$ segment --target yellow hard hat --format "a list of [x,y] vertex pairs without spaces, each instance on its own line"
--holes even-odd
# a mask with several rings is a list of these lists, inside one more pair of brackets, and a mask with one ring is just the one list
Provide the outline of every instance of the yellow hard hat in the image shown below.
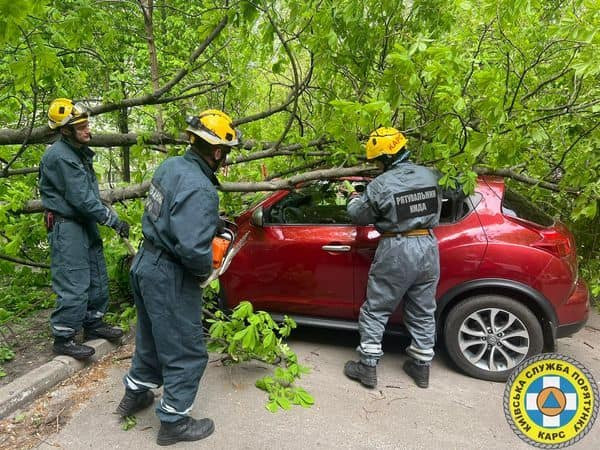
[[190,140],[193,144],[196,136],[213,145],[224,145],[232,147],[239,144],[241,133],[233,128],[232,120],[230,116],[220,110],[210,109],[202,112],[197,116],[193,116],[185,119],[189,126],[185,129],[190,135]]
[[71,99],[61,98],[57,98],[51,102],[48,112],[48,119],[49,117],[48,126],[52,129],[56,129],[62,126],[80,123],[88,120],[89,113],[85,105],[78,103],[74,104]]
[[378,157],[384,154],[393,155],[402,149],[406,145],[407,141],[406,137],[398,130],[392,127],[381,127],[371,133],[369,139],[366,144],[366,157],[370,160]]

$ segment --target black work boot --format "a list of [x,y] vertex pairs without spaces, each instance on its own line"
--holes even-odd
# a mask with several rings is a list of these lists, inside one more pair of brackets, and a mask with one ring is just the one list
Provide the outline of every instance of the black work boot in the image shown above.
[[428,364],[421,364],[412,359],[410,359],[405,362],[403,366],[403,370],[413,379],[418,387],[423,388],[427,388],[429,383],[429,379],[430,367]]
[[124,334],[123,330],[117,327],[113,327],[103,322],[100,326],[92,328],[84,328],[84,339],[87,340],[101,338],[109,340],[117,343]]
[[162,422],[157,437],[157,444],[162,446],[171,445],[181,441],[196,441],[207,437],[213,433],[215,427],[213,421],[208,418],[197,420],[188,416],[174,423],[166,422]]
[[55,337],[53,348],[54,353],[61,355],[65,355],[70,356],[76,359],[81,360],[86,359],[92,356],[95,352],[95,348],[85,345],[76,343],[72,338],[67,338]]
[[375,388],[377,383],[376,366],[367,366],[361,362],[349,361],[345,365],[344,370],[344,374],[351,379],[358,381],[363,385],[368,388]]
[[116,413],[123,417],[132,415],[152,405],[154,401],[154,394],[149,390],[137,392],[127,389],[126,388],[125,393],[116,410]]

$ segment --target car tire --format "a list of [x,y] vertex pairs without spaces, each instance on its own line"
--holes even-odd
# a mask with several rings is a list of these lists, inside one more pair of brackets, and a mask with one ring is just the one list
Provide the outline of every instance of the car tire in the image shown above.
[[543,347],[543,332],[539,321],[527,307],[515,300],[502,295],[480,295],[465,299],[452,308],[446,318],[444,328],[444,337],[447,350],[452,361],[465,373],[476,378],[492,381],[505,381],[517,365],[523,360],[541,352]]

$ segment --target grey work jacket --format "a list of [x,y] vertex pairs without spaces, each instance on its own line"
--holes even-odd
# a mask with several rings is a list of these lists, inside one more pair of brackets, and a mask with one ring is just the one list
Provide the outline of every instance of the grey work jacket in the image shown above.
[[438,183],[438,175],[431,169],[409,162],[396,162],[387,170],[372,181],[360,196],[349,201],[347,208],[348,212],[354,224],[363,225],[374,224],[378,232],[393,232],[397,233],[417,229],[432,228],[438,225],[441,211],[442,196]]

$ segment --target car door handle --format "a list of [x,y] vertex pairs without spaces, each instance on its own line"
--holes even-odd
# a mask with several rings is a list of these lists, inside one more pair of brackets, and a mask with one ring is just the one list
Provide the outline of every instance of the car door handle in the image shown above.
[[351,246],[347,245],[325,245],[321,247],[324,251],[333,252],[348,252],[351,250]]

